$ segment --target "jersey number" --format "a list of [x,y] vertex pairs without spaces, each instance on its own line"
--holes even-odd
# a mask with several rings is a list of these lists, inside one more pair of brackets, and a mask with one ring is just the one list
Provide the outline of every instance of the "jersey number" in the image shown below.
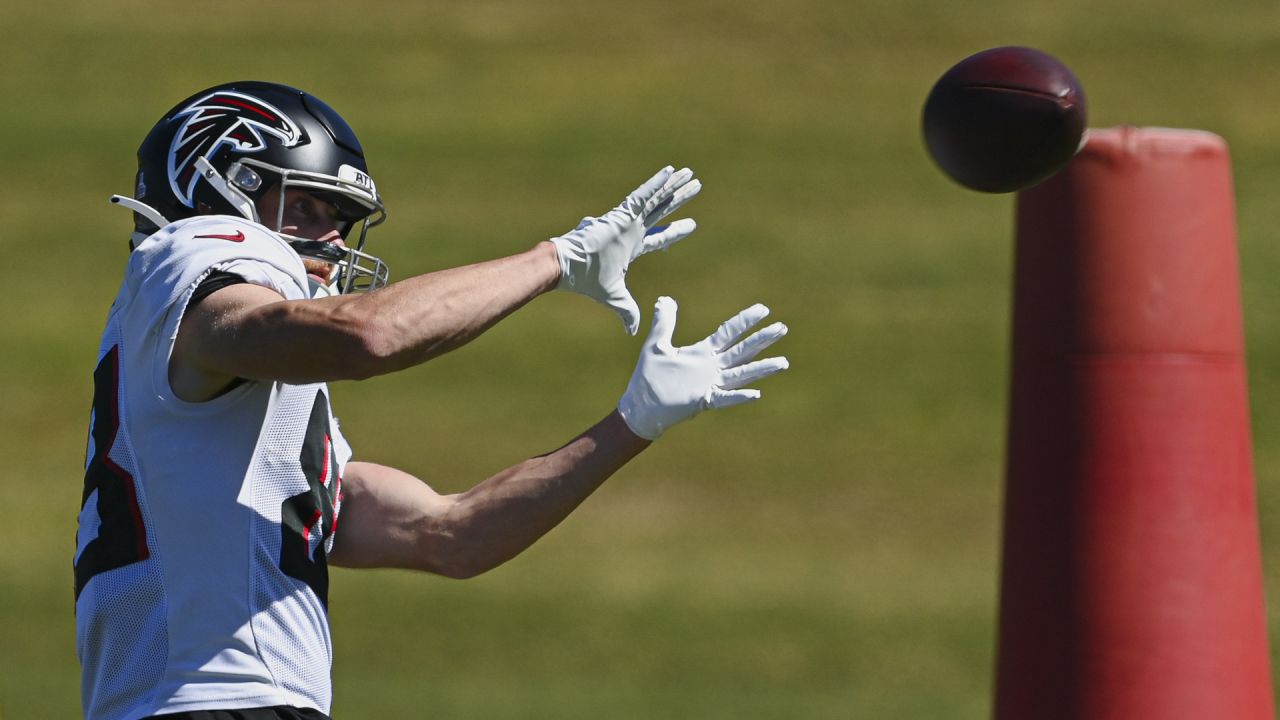
[[119,401],[118,394],[119,360],[118,346],[114,346],[102,358],[94,372],[95,387],[91,433],[94,454],[87,459],[81,509],[96,492],[96,509],[99,520],[98,536],[88,542],[74,564],[75,594],[77,598],[89,580],[97,574],[147,559],[149,555],[146,533],[136,495],[133,477],[109,457],[119,429]]
[[338,515],[335,504],[340,505],[341,479],[329,429],[329,406],[324,392],[317,392],[300,455],[300,463],[309,486],[308,490],[288,498],[282,503],[281,544],[280,567],[284,573],[307,584],[326,607],[328,586],[327,545],[335,529]]

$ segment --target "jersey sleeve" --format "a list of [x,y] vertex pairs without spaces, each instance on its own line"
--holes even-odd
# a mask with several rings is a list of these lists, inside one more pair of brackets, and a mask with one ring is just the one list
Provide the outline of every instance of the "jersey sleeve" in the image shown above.
[[236,274],[219,270],[213,270],[202,279],[196,286],[187,303],[188,307],[194,306],[213,293],[228,286],[247,283],[242,276]]
[[215,272],[231,273],[248,282],[273,290],[289,301],[309,298],[305,269],[300,258],[283,239],[258,224],[230,216],[199,216],[173,223],[144,240],[131,254],[122,295],[122,330],[137,354],[136,361],[150,366],[151,386],[159,397],[175,398],[168,383],[168,364],[177,332],[191,297],[201,281]]
[[301,259],[279,236],[252,222],[229,216],[200,216],[170,224],[144,241],[133,251],[126,275],[132,288],[133,301],[147,317],[147,324],[154,326],[177,305],[184,304],[198,283],[215,270],[240,276],[247,282],[271,289],[287,299],[303,299],[308,297],[308,285]]

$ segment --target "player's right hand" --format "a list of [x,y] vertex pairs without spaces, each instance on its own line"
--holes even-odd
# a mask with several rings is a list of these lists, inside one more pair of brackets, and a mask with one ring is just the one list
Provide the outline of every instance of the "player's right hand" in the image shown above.
[[701,183],[687,167],[676,172],[668,165],[629,195],[615,208],[601,217],[586,217],[570,232],[550,240],[556,247],[561,269],[559,287],[586,295],[612,308],[619,314],[628,333],[635,335],[639,327],[639,309],[625,282],[626,274],[632,261],[643,254],[668,247],[691,234],[697,228],[693,219],[682,219],[663,226],[657,224],[694,197],[701,189]]

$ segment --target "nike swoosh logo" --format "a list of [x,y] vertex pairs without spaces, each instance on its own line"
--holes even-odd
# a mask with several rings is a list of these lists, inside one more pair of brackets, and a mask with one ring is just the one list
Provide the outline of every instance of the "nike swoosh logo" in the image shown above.
[[245,238],[244,234],[240,231],[238,231],[234,234],[206,234],[194,236],[196,238],[203,238],[220,239],[235,242],[243,242]]

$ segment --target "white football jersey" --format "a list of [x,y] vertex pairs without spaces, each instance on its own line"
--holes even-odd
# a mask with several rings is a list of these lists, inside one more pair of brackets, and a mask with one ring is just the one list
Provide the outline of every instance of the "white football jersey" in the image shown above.
[[295,300],[310,297],[302,260],[279,236],[250,221],[227,216],[203,216],[172,223],[140,243],[130,256],[123,284],[111,308],[99,352],[75,558],[77,648],[82,670],[82,699],[86,719],[113,720],[203,709],[289,705],[330,712],[331,645],[327,617],[327,554],[332,546],[341,503],[341,476],[351,452],[331,413],[327,385],[244,382],[213,400],[194,404],[177,399],[168,384],[168,362],[181,318],[194,289],[210,272],[222,269]]

